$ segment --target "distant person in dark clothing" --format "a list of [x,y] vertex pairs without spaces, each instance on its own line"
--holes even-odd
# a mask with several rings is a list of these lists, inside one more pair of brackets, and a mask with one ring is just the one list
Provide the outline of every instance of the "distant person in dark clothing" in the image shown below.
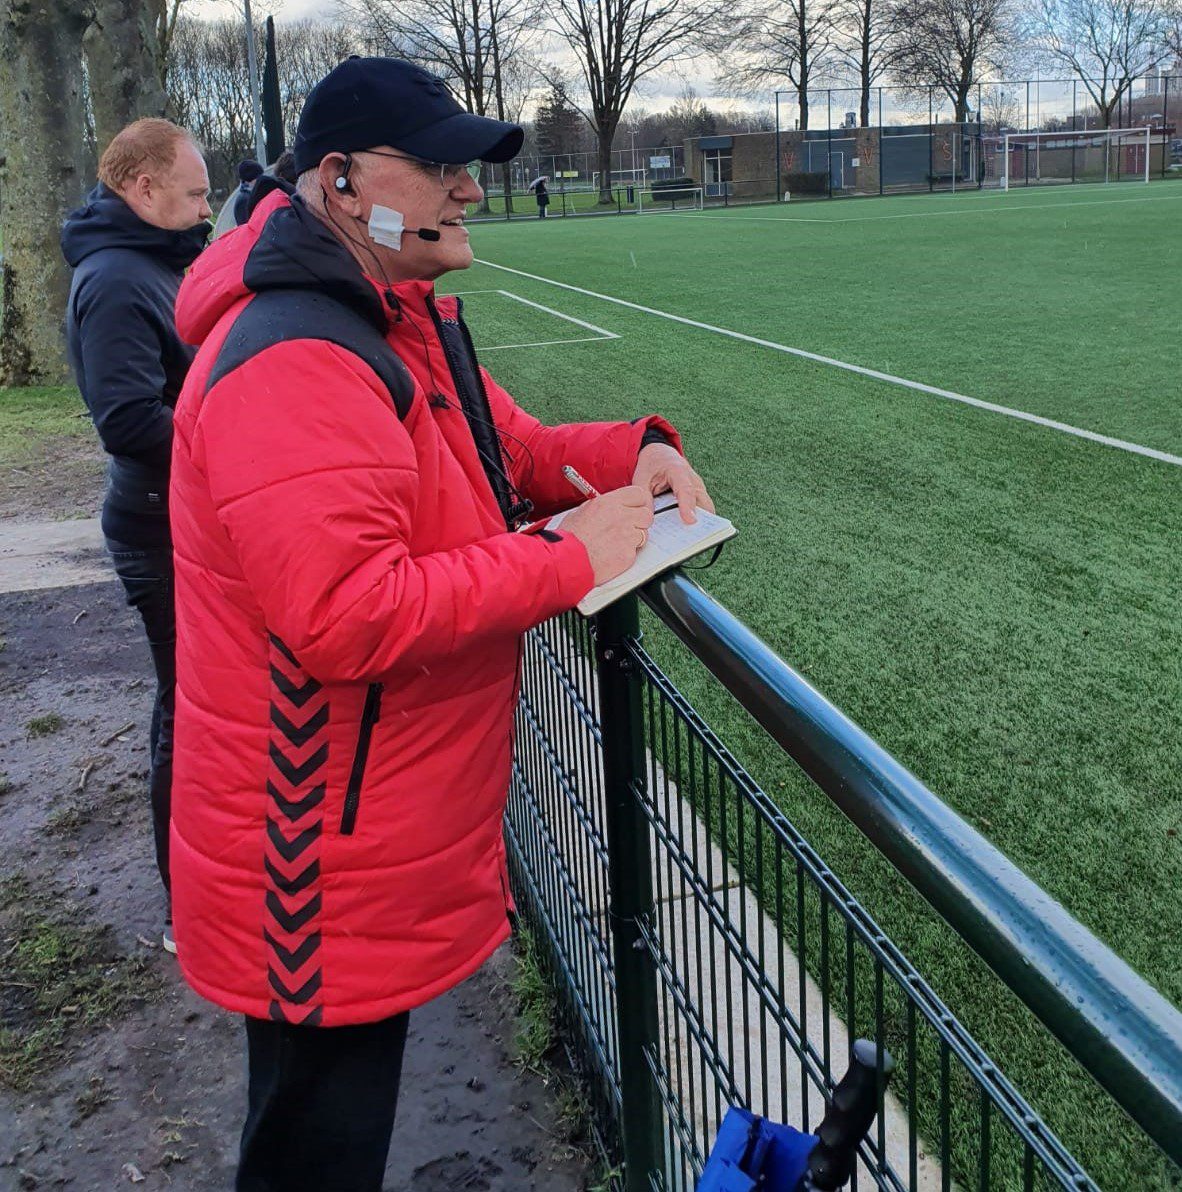
[[232,191],[219,211],[214,225],[213,234],[214,239],[247,221],[249,214],[251,195],[254,184],[264,171],[263,167],[254,159],[244,159],[237,167],[239,185]]
[[[67,218],[61,236],[62,251],[74,273],[66,315],[67,346],[76,380],[110,460],[101,527],[129,603],[143,619],[156,673],[157,689],[150,731],[150,790],[157,865],[166,890],[170,889],[169,846],[175,670],[175,629],[172,552],[168,506],[173,407],[194,353],[176,334],[173,306],[184,271],[203,250],[209,231],[208,175],[201,153],[189,133],[166,120],[151,118],[134,122],[115,137],[100,159],[99,182],[83,206]],[[164,946],[173,952],[170,909],[165,917]]]
[[294,154],[290,151],[285,151],[263,172],[272,175],[289,184],[294,186],[298,178],[294,165]]
[[235,194],[234,213],[236,224],[244,223],[248,213],[250,194],[254,183],[264,171],[260,163],[252,159],[247,159],[239,163],[237,170],[240,184]]
[[539,218],[545,218],[547,214],[547,208],[550,202],[550,197],[546,185],[546,179],[539,179],[534,188]]

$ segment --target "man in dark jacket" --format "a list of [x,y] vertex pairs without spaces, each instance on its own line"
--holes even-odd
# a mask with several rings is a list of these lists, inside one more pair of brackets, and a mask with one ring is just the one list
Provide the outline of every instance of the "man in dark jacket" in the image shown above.
[[[150,790],[157,865],[166,890],[170,887],[168,854],[175,674],[175,627],[172,552],[167,502],[172,438],[172,410],[193,355],[176,333],[173,307],[183,272],[203,249],[209,230],[208,179],[202,155],[188,133],[164,119],[143,119],[118,133],[101,158],[98,184],[83,207],[69,215],[61,236],[63,254],[75,271],[66,316],[68,350],[77,382],[110,460],[101,527],[130,604],[142,616],[158,683],[150,730]],[[170,909],[165,920],[164,947],[173,952]]]

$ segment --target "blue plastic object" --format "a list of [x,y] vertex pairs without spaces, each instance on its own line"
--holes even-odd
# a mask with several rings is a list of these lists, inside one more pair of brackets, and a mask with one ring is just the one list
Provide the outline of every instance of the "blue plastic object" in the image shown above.
[[732,1106],[725,1115],[697,1188],[697,1192],[797,1192],[803,1187],[809,1154],[818,1141],[817,1137],[755,1115],[743,1108]]

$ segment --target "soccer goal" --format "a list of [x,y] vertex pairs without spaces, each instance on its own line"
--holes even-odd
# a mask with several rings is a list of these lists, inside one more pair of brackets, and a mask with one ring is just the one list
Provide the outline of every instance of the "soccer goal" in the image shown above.
[[704,189],[700,187],[680,187],[637,188],[635,192],[636,196],[636,209],[639,213],[702,210],[704,206]]
[[1035,185],[1086,182],[1149,182],[1150,173],[1151,128],[1136,128],[1006,133],[993,143],[1000,158],[994,173],[1002,190]]
[[[611,170],[609,177],[609,184],[613,189],[628,186],[647,186],[647,171],[641,168],[636,169],[629,169]],[[601,172],[595,171],[593,175],[593,186],[598,187],[600,183]]]

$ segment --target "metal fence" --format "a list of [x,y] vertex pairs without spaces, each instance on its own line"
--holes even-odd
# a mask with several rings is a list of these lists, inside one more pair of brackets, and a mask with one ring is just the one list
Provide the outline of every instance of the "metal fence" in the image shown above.
[[[1103,113],[1093,97],[1102,89],[1081,79],[997,81],[974,84],[959,111],[945,91],[933,86],[885,87],[817,90],[811,94],[807,128],[800,128],[799,106],[793,93],[776,93],[776,133],[712,139],[687,147],[687,174],[733,199],[782,198],[785,193],[834,198],[925,191],[949,191],[997,186],[1005,175],[1002,156],[1006,133],[1064,133],[1063,150],[1073,139],[1080,149],[1065,157],[1065,169],[1053,155],[1044,177],[1023,160],[1012,165],[1024,184],[1130,180],[1166,176],[1182,168],[1182,78],[1156,75],[1135,81],[1109,113]],[[1108,129],[1150,128],[1148,151],[1131,143],[1108,159],[1078,134]]]
[[[895,1081],[862,1151],[853,1187],[885,1189],[1095,1189],[1099,1187],[800,833],[679,692],[641,642],[636,601],[628,598],[589,622],[573,614],[542,626],[527,637],[507,827],[511,872],[519,908],[534,932],[555,987],[564,1041],[590,1092],[598,1130],[609,1155],[622,1162],[626,1189],[692,1189],[726,1107],[733,1102],[806,1129],[816,1126],[857,1034],[885,1042],[899,1062]],[[698,587],[676,572],[644,590],[661,635],[669,628],[982,957],[1101,1085],[1103,1113],[1132,1115],[1135,1140],[1124,1186],[1155,1190],[1182,1183],[1182,1016]]]

